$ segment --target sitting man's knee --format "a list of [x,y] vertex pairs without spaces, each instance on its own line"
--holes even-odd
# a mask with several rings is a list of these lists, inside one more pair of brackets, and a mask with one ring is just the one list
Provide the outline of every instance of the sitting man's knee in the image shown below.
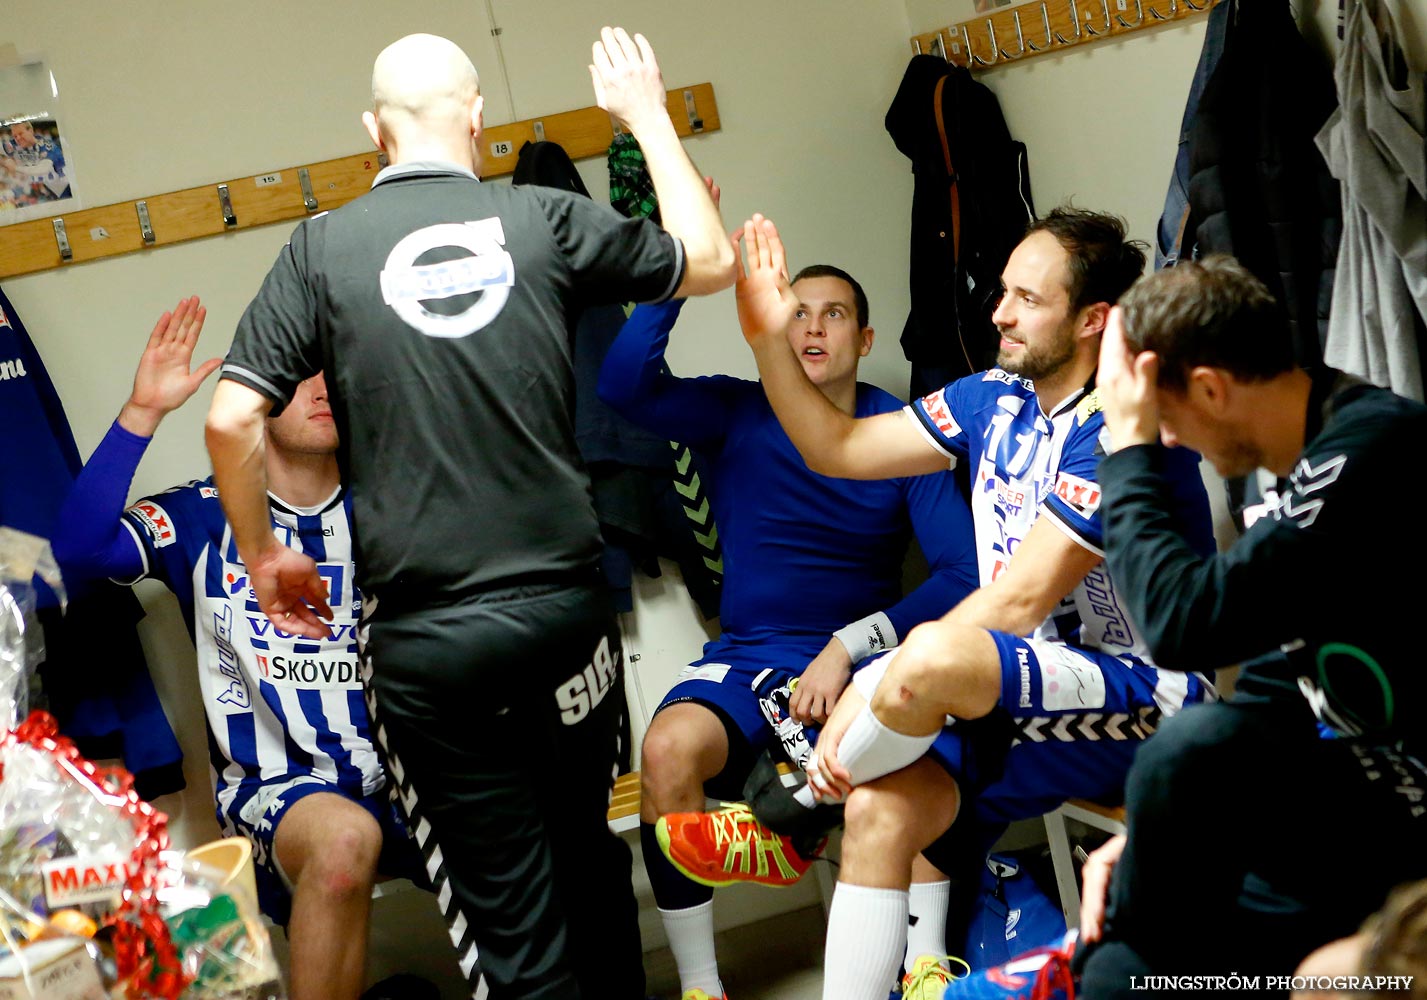
[[369,894],[376,877],[377,862],[381,852],[382,832],[374,820],[367,824],[353,823],[331,832],[320,849],[311,851],[297,879],[299,886],[316,888],[322,896],[336,898]]
[[673,775],[683,775],[692,769],[697,755],[695,747],[684,730],[677,726],[660,725],[656,722],[645,735],[641,753],[641,778],[646,783]]
[[957,799],[954,791],[949,795],[919,795],[902,780],[879,780],[854,788],[847,799],[844,816],[847,840],[864,845],[875,844],[882,849],[898,846],[918,853],[949,828],[956,817]]
[[844,821],[848,839],[875,839],[897,826],[887,807],[887,797],[875,783],[854,787],[847,798],[844,813]]
[[645,736],[641,753],[641,793],[657,812],[676,811],[690,807],[689,796],[696,796],[701,803],[703,782],[719,772],[727,751],[717,746],[717,738],[706,731],[709,727],[686,726],[676,717],[660,713]]
[[[926,699],[945,701],[947,691],[960,691],[966,704],[958,707],[982,714],[991,707],[982,703],[987,697],[971,695],[987,687],[986,678],[999,678],[999,663],[987,664],[980,662],[980,651],[984,648],[985,632],[979,628],[932,621],[912,630],[897,656],[889,664],[887,674],[879,688],[879,697],[898,705],[908,705]],[[992,684],[987,696],[994,698],[996,684]]]

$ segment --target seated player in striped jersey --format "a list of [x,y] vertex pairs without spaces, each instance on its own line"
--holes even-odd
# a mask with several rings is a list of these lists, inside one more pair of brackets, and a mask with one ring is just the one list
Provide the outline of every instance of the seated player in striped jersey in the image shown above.
[[378,871],[419,878],[419,859],[386,789],[386,777],[370,737],[355,649],[360,597],[354,588],[348,505],[334,458],[337,438],[321,374],[303,382],[292,405],[266,425],[271,527],[288,545],[310,554],[320,566],[334,614],[328,638],[315,641],[285,634],[257,609],[211,480],[190,482],[123,507],[135,470],[161,420],[188,400],[221,362],[214,358],[189,371],[205,311],[195,296],[159,318],[140,359],[131,396],[78,478],[61,512],[53,548],[67,578],[157,579],[177,596],[195,644],[220,827],[251,840],[262,910],[287,929],[291,955],[290,988],[292,998],[357,998],[362,986],[371,890]]

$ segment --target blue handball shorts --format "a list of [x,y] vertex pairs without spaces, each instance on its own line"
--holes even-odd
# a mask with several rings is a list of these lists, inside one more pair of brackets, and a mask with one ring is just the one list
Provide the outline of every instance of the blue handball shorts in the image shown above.
[[[705,645],[703,657],[683,670],[655,713],[674,703],[692,702],[710,709],[723,722],[730,744],[728,760],[722,773],[706,784],[707,793],[717,798],[741,798],[743,784],[757,756],[765,750],[780,751],[783,742],[760,707],[760,692],[766,693],[798,677],[827,644],[827,638],[800,641],[746,645],[715,641]],[[811,728],[805,734],[810,741],[816,738]]]
[[955,778],[981,821],[998,824],[1041,815],[1070,798],[1082,798],[1106,804],[1122,802],[1125,779],[1139,745],[1155,731],[1161,720],[1192,704],[1218,699],[1211,684],[1203,675],[1159,669],[1133,657],[1115,655],[1076,646],[991,632],[1001,657],[1002,699],[994,713],[1010,720],[987,739],[988,727],[951,722],[933,744],[930,754]]
[[251,842],[260,909],[279,926],[286,926],[290,913],[293,884],[279,864],[274,847],[275,834],[284,816],[296,803],[309,795],[325,792],[340,795],[367,811],[381,825],[383,845],[378,861],[378,872],[392,877],[407,878],[420,885],[426,885],[426,878],[418,848],[390,795],[389,786],[365,797],[355,798],[342,789],[313,775],[285,775],[265,782],[244,783],[229,806],[218,808],[217,819],[226,835],[242,835]]

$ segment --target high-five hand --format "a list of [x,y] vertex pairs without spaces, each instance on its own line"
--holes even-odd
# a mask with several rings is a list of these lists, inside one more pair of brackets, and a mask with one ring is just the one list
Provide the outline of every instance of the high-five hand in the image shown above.
[[213,358],[204,362],[195,370],[191,368],[194,350],[207,314],[197,296],[180,300],[171,312],[163,312],[150,335],[139,362],[131,395],[120,413],[119,422],[127,431],[144,436],[151,436],[166,415],[184,404],[199,388],[204,380],[222,364],[222,358]]
[[791,288],[783,245],[774,223],[756,213],[734,237],[741,237],[744,260],[744,267],[736,285],[737,311],[744,335],[752,347],[771,337],[783,338],[797,311],[798,301]]
[[592,62],[589,66],[598,106],[607,111],[624,125],[637,133],[639,124],[652,116],[667,116],[666,95],[661,74],[651,46],[642,34],[635,34],[632,39],[624,29],[606,27],[601,30],[601,39],[592,45]]

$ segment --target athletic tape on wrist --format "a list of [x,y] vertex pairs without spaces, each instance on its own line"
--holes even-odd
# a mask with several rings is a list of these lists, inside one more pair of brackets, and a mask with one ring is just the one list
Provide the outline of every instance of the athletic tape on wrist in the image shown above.
[[877,612],[835,631],[833,635],[840,640],[847,650],[854,665],[871,656],[897,645],[899,641],[895,628],[885,613]]

